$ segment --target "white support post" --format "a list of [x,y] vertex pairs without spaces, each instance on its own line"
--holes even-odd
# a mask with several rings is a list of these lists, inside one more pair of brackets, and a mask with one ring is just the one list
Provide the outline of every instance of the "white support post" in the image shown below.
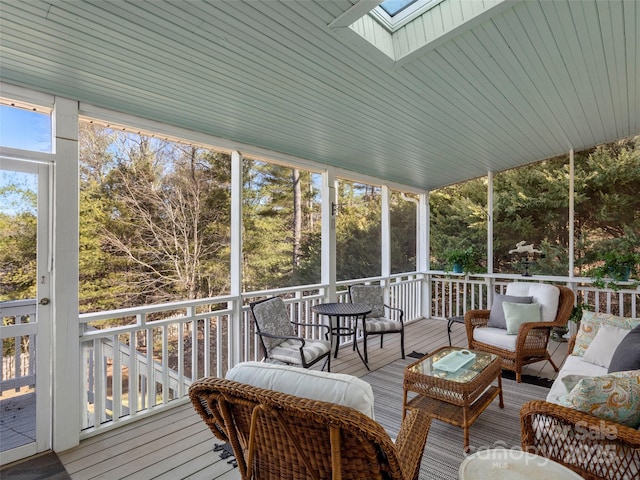
[[418,214],[418,242],[416,246],[417,250],[416,254],[417,262],[417,271],[424,272],[430,269],[430,220],[429,197],[429,193],[419,195]]
[[574,219],[575,213],[575,177],[574,150],[571,148],[569,158],[569,170],[570,174],[569,179],[569,247],[568,255],[569,259],[569,277],[574,277],[575,273],[575,227]]
[[242,292],[242,190],[243,186],[242,171],[243,157],[238,151],[233,151],[231,157],[231,219],[230,288],[230,293],[238,299],[233,306],[234,310],[229,322],[229,330],[230,368],[240,362],[241,358],[242,339],[241,337],[243,316],[241,296]]
[[[391,236],[390,213],[390,197],[391,193],[389,188],[385,184],[381,188],[381,269],[381,276],[388,279],[391,274]],[[387,289],[384,290],[388,293]]]
[[56,161],[53,186],[53,212],[55,220],[53,234],[53,271],[52,294],[53,316],[53,386],[52,390],[53,402],[53,430],[52,443],[54,451],[63,451],[78,445],[81,422],[81,414],[85,407],[80,405],[80,379],[84,378],[80,370],[78,307],[79,275],[79,182],[78,105],[76,101],[56,97],[53,117]]
[[332,302],[336,301],[336,237],[335,233],[336,227],[336,218],[338,211],[334,169],[330,167],[323,173],[322,192],[322,212],[321,241],[322,245],[321,266],[321,283],[329,286],[326,294],[326,301]]
[[494,268],[493,265],[493,221],[494,199],[494,176],[493,172],[489,171],[488,174],[487,197],[487,220],[488,218],[487,227],[487,273],[493,273]]
[[[430,220],[429,193],[419,194],[418,213],[418,241],[416,254],[417,260],[417,268],[419,272],[427,272],[430,268]],[[421,314],[424,318],[430,318],[432,306],[431,303],[431,275],[425,273],[425,276],[422,282],[421,295],[421,300],[420,304],[422,309]]]

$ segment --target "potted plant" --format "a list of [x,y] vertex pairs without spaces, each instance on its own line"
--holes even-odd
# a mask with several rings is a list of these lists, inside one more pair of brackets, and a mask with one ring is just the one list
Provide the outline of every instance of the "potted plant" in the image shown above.
[[638,272],[637,267],[640,262],[640,254],[633,251],[620,251],[612,250],[605,253],[601,258],[603,264],[591,270],[590,274],[596,287],[601,288],[608,287],[615,291],[619,290],[619,286],[617,282],[628,281],[631,275],[637,276]]
[[582,316],[584,310],[591,310],[592,308],[587,304],[578,304],[573,307],[566,326],[564,327],[555,327],[551,333],[553,340],[560,342],[565,342],[577,333]]
[[465,249],[458,248],[449,250],[446,254],[446,261],[454,273],[464,273],[473,271],[477,266],[476,254],[471,246]]

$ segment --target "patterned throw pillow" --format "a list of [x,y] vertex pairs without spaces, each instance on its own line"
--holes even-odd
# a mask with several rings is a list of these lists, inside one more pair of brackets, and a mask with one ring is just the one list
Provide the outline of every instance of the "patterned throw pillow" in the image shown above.
[[354,303],[360,303],[369,305],[372,310],[367,316],[369,318],[381,318],[385,317],[384,298],[384,293],[382,288],[378,286],[362,285],[355,285],[351,287],[351,298]]
[[621,317],[610,314],[602,313],[597,313],[589,311],[584,311],[581,320],[579,329],[576,336],[576,342],[573,350],[572,355],[577,356],[583,356],[586,351],[598,332],[600,325],[606,324],[625,329],[631,330],[640,324],[640,318]]
[[563,405],[595,416],[634,428],[640,427],[640,370],[618,372],[602,376],[584,378],[565,396],[560,400]]
[[[259,303],[254,306],[254,314],[262,333],[283,336],[295,336],[295,332],[285,305],[282,299],[277,296],[269,300]],[[266,347],[270,351],[275,347],[285,341],[284,339],[262,337]]]

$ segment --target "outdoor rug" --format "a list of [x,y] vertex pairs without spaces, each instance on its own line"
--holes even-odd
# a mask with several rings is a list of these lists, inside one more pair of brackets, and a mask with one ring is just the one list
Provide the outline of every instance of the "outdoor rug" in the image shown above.
[[[520,428],[519,413],[521,406],[529,400],[546,398],[549,389],[542,386],[520,383],[503,378],[502,383],[505,408],[500,410],[497,397],[479,417],[470,428],[470,453],[487,448],[520,448]],[[466,456],[463,450],[463,430],[435,419],[431,425],[423,458],[419,480],[458,480],[458,467]],[[403,389],[402,384],[404,367],[415,360],[399,360],[366,375],[362,379],[371,384],[374,392],[375,418],[387,431],[392,438],[396,436],[401,422]]]

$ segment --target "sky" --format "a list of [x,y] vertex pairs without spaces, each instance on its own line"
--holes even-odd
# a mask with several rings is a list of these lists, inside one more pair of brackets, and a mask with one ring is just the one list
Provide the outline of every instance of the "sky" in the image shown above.
[[51,138],[51,116],[46,114],[4,105],[0,105],[0,145],[7,147],[17,148],[41,152],[51,152],[52,145]]
[[[51,116],[29,110],[0,105],[0,146],[9,147],[40,152],[51,152],[52,147],[51,136]],[[13,185],[21,189],[36,191],[37,185],[37,175],[11,171],[2,168],[2,164],[0,160],[0,213],[12,215],[25,211],[33,212],[34,205],[27,201],[20,195],[7,191],[6,187]]]

